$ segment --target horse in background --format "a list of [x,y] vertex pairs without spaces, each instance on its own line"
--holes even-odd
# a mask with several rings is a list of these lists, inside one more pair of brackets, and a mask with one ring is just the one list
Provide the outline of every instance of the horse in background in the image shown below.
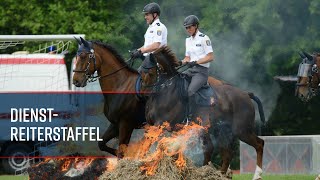
[[[78,87],[85,87],[88,81],[98,79],[104,96],[104,114],[110,122],[110,125],[102,137],[103,140],[98,143],[100,150],[108,152],[113,155],[120,157],[122,157],[128,143],[129,143],[131,136],[133,130],[141,125],[145,120],[145,102],[140,100],[136,97],[135,86],[139,75],[137,71],[129,67],[121,56],[117,53],[115,49],[109,45],[99,42],[86,41],[80,37],[81,39],[77,39],[79,46],[76,58],[77,58],[73,78],[73,84]],[[109,147],[105,144],[115,137],[119,137],[119,149],[117,150]],[[98,71],[98,77],[94,77],[94,72]]]
[[[221,171],[225,173],[229,166],[233,156],[232,143],[238,138],[242,141],[255,148],[257,155],[257,165],[254,179],[261,179],[262,169],[262,162],[264,141],[255,134],[255,109],[251,100],[254,100],[258,105],[261,121],[265,122],[262,105],[259,99],[251,93],[245,92],[237,88],[223,82],[210,77],[208,81],[216,93],[216,97],[211,97],[215,100],[214,105],[209,107],[210,115],[210,120],[209,133],[213,133],[214,135],[225,134],[227,138],[222,140],[218,143],[222,161]],[[141,67],[146,67],[141,75],[144,82],[155,92],[148,99],[146,105],[146,118],[148,123],[155,124],[160,124],[165,120],[172,124],[179,123],[185,118],[185,113],[187,98],[186,96],[180,95],[185,91],[182,86],[184,79],[176,69],[179,61],[168,47],[162,47],[149,56],[151,58],[146,58]],[[210,148],[211,139],[207,139],[203,144],[210,147],[206,150],[205,148],[205,165],[211,159],[212,151]]]
[[298,79],[296,85],[295,95],[299,97],[302,101],[307,102],[313,97],[317,95],[319,91],[320,75],[319,71],[320,63],[320,53],[315,53],[311,55],[305,52],[301,52],[303,53],[299,53],[302,60],[299,66],[297,75]]

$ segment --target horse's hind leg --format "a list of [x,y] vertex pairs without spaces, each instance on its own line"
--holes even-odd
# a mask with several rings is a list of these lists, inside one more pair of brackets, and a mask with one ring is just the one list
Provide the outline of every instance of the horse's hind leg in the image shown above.
[[261,179],[262,169],[262,160],[263,156],[264,140],[258,137],[255,133],[251,132],[252,133],[241,134],[239,135],[239,139],[244,142],[253,147],[256,149],[257,157],[257,165],[253,179]]
[[210,135],[208,132],[206,132],[202,135],[203,143],[203,148],[204,158],[203,165],[207,165],[211,159],[213,152],[213,146]]
[[230,163],[233,157],[233,150],[232,152],[231,147],[220,147],[222,148],[218,148],[220,149],[220,153],[222,160],[222,164],[220,170],[222,174],[226,174],[227,170],[228,170]]
[[117,156],[116,149],[108,147],[106,144],[108,142],[112,139],[118,136],[119,132],[118,134],[118,127],[111,123],[108,128],[104,134],[102,138],[103,140],[104,141],[99,141],[98,145],[100,150],[103,151],[105,151],[115,156]]

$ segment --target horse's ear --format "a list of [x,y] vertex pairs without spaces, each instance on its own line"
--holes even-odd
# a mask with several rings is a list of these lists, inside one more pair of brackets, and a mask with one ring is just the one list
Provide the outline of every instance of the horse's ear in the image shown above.
[[313,56],[312,56],[306,52],[304,50],[303,53],[309,60],[313,60]]
[[80,46],[82,43],[79,39],[74,36],[74,37]]
[[299,52],[300,57],[303,59],[307,58],[306,57],[302,52]]
[[81,36],[80,39],[81,41],[85,47],[90,48],[90,46],[88,42],[89,41],[84,40]]

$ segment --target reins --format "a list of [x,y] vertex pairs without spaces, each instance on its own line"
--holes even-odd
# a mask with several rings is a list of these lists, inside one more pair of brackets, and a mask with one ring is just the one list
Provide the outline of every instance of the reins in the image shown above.
[[[160,77],[161,74],[158,71],[159,68],[157,66],[157,82],[153,84],[149,85],[144,85],[144,87],[153,87],[153,88],[156,92],[160,89],[172,85],[172,80],[179,75],[181,75],[181,73],[188,69],[186,69],[181,72],[177,71],[177,73],[173,76],[165,80],[164,82],[160,83],[161,80]],[[179,66],[174,69],[178,70],[181,69],[181,68],[186,66],[189,64],[186,64]],[[158,63],[157,64],[158,66]],[[171,83],[168,83],[169,82]],[[158,87],[160,88],[157,88]]]
[[[87,78],[86,78],[88,82],[93,82],[103,78],[107,77],[116,73],[129,66],[127,64],[112,72],[105,75],[99,76],[100,75],[96,76],[92,75],[95,73],[89,74],[90,62],[93,61],[94,63],[94,72],[96,72],[97,71],[96,66],[96,60],[94,52],[95,51],[91,48],[89,53],[89,60],[85,69],[86,70],[73,70],[73,72],[84,73]],[[127,63],[134,60],[133,59],[132,57],[125,61]]]

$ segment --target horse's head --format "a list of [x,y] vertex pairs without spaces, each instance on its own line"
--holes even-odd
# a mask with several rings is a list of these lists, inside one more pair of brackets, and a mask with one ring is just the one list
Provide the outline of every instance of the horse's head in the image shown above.
[[151,87],[156,84],[159,80],[159,75],[160,71],[162,68],[157,62],[153,54],[149,54],[151,55],[146,56],[141,66],[140,72],[143,83],[144,88],[147,89],[147,87]]
[[93,43],[89,41],[87,41],[80,37],[80,40],[76,39],[78,42],[79,46],[76,57],[76,62],[75,67],[73,71],[74,72],[73,79],[73,84],[78,87],[85,87],[89,79],[92,78],[94,73],[99,67],[100,66],[99,61],[96,60]]
[[142,79],[144,83],[143,85],[145,86],[149,86],[150,87],[155,86],[159,83],[160,79],[159,75],[160,76],[162,76],[171,77],[177,73],[176,69],[174,68],[179,65],[179,61],[175,55],[174,55],[169,47],[165,46],[163,46],[145,58],[145,59],[142,64],[141,69],[141,73]]
[[302,61],[299,66],[298,73],[298,78],[296,86],[296,96],[298,96],[301,100],[305,102],[309,101],[312,97],[316,95],[318,90],[319,84],[319,72],[318,67],[320,67],[320,55],[319,53],[315,53],[311,55],[305,52],[301,53],[299,53],[301,58],[302,58]]

